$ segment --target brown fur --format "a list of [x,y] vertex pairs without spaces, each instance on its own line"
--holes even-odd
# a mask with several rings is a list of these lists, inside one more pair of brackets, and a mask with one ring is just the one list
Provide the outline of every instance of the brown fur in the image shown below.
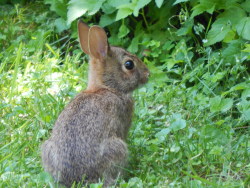
[[[87,89],[79,94],[66,106],[57,119],[50,138],[42,145],[42,160],[44,168],[48,172],[59,182],[67,186],[71,186],[74,181],[79,182],[84,179],[87,182],[97,182],[104,178],[105,186],[110,186],[122,171],[122,167],[126,164],[126,159],[128,154],[126,142],[125,142],[131,122],[133,110],[133,101],[130,93],[140,85],[146,83],[149,75],[149,72],[145,65],[135,56],[121,48],[115,47],[108,47],[105,55],[102,50],[106,49],[105,40],[100,39],[90,43],[95,55],[89,54],[88,46],[84,43],[86,38],[87,25],[80,22],[79,29],[82,25],[85,30],[80,38],[82,49],[91,56],[89,75],[89,81]],[[136,67],[132,70],[126,70],[123,63],[128,60],[133,60]],[[99,27],[95,35],[104,36]],[[99,40],[105,48],[98,50]]]

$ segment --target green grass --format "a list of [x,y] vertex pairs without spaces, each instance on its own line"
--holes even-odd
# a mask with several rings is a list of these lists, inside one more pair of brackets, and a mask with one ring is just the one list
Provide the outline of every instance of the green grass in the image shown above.
[[[123,187],[249,187],[250,181],[250,153],[249,112],[250,102],[249,75],[247,71],[241,70],[246,75],[246,79],[235,78],[235,82],[230,77],[223,79],[224,84],[217,82],[208,82],[210,78],[206,75],[207,67],[196,66],[189,70],[185,68],[185,75],[181,78],[171,75],[176,73],[170,72],[167,77],[162,66],[158,65],[148,57],[144,59],[150,68],[152,75],[148,84],[134,93],[136,103],[133,125],[130,131],[128,142],[130,151],[129,164],[126,177],[118,181],[116,186]],[[40,146],[49,136],[58,115],[64,107],[75,95],[86,87],[88,65],[78,47],[70,47],[77,44],[75,41],[71,42],[66,39],[62,43],[59,36],[54,32],[54,27],[48,18],[54,19],[45,8],[31,12],[27,10],[34,9],[34,3],[23,7],[7,7],[9,11],[0,11],[1,18],[0,27],[1,32],[0,55],[0,156],[0,187],[55,187],[52,178],[41,167]],[[220,90],[230,94],[233,104],[216,93]],[[187,81],[192,77],[198,78],[192,87],[187,86]],[[241,85],[236,88],[230,87],[232,82],[236,85],[245,82],[245,86]],[[216,60],[211,58],[207,64],[212,66]],[[158,49],[152,49],[151,54],[156,53]],[[217,61],[216,70],[221,68]],[[97,184],[90,187],[102,187]],[[220,107],[215,105],[222,101]],[[23,28],[29,28],[25,33]],[[213,104],[213,100],[217,100],[216,104]],[[7,6],[1,7],[6,10]]]

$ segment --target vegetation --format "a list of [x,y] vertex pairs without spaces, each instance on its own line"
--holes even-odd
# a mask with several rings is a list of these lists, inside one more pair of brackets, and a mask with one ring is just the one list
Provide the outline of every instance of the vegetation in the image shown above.
[[[76,37],[76,20],[80,17],[86,22],[104,26],[110,36],[110,44],[122,46],[141,57],[151,71],[151,77],[148,84],[134,93],[136,103],[133,124],[128,140],[130,153],[127,175],[117,181],[116,187],[250,187],[250,181],[250,64],[250,4],[249,0],[121,0],[82,1],[78,0],[47,0],[35,2],[26,0],[7,0],[0,3],[0,107],[0,187],[55,187],[52,178],[42,169],[40,160],[40,146],[49,136],[58,115],[64,107],[75,95],[86,87],[87,77],[87,57],[81,52]],[[103,183],[93,184],[89,187],[101,187]]]

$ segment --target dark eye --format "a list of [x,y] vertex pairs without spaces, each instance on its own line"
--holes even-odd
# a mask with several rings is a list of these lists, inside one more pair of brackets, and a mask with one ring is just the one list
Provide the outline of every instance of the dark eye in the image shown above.
[[126,69],[131,70],[134,68],[134,64],[133,61],[129,60],[127,61],[126,61],[124,65],[126,68]]

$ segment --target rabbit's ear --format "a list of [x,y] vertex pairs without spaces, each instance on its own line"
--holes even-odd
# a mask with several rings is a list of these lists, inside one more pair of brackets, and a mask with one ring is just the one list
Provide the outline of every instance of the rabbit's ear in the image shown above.
[[89,54],[87,55],[91,54],[89,52],[89,43],[88,39],[89,35],[89,31],[90,27],[86,24],[80,20],[78,22],[78,33],[81,47],[84,53]]
[[101,27],[97,26],[92,26],[89,31],[89,51],[91,56],[102,61],[107,55],[109,46],[106,33],[105,32]]

